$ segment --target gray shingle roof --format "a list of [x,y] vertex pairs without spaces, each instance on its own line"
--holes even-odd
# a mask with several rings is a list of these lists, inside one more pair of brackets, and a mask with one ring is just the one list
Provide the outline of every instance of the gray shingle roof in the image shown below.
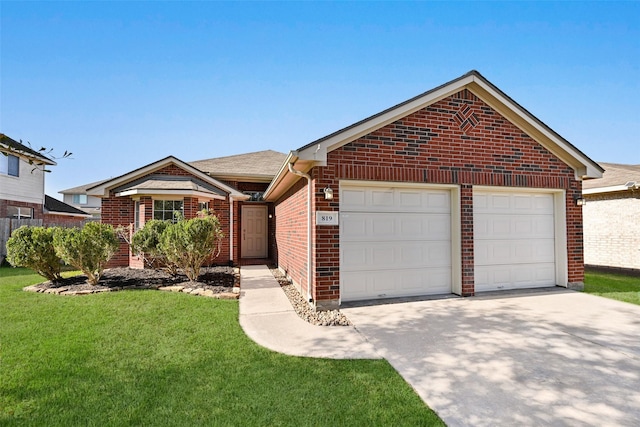
[[64,194],[86,194],[88,188],[90,188],[98,185],[108,180],[106,179],[82,185],[59,191],[59,193]]
[[631,181],[635,181],[640,183],[640,165],[632,165],[598,162],[605,170],[602,178],[583,181],[583,189],[590,189],[623,185]]
[[45,200],[44,207],[47,211],[51,212],[78,215],[91,216],[85,212],[61,201],[47,195],[45,195]]
[[214,177],[239,176],[249,176],[256,177],[273,178],[277,173],[287,156],[286,154],[271,150],[250,153],[188,162],[192,166]]

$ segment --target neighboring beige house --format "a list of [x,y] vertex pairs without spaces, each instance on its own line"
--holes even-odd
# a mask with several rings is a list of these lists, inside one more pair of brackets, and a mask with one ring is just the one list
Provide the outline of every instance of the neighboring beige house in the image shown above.
[[86,213],[46,195],[44,191],[46,171],[48,167],[56,165],[56,162],[29,147],[5,135],[0,133],[0,265],[4,258],[6,241],[14,230],[22,225],[39,225],[50,226],[81,227],[89,217]]
[[99,220],[101,217],[101,198],[87,195],[87,189],[103,183],[105,180],[100,181],[94,182],[75,187],[60,191],[58,192],[63,195],[63,200],[65,203],[75,207],[91,215],[93,219]]
[[603,178],[583,181],[583,195],[586,202],[583,208],[584,228],[584,257],[586,266],[599,267],[608,267],[618,269],[632,269],[640,272],[640,165],[629,165],[609,163],[599,163],[605,170]]

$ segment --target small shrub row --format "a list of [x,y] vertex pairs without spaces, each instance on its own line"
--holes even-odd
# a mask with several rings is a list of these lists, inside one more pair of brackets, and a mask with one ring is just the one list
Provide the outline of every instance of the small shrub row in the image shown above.
[[85,225],[82,229],[53,227],[51,228],[23,226],[14,231],[7,243],[7,261],[14,266],[31,268],[39,274],[49,280],[54,281],[61,279],[60,273],[62,262],[72,266],[81,271],[87,276],[90,283],[94,285],[98,283],[106,264],[118,249],[119,241],[112,226],[107,224],[93,222]]
[[[7,243],[7,260],[11,265],[30,268],[48,280],[55,281],[62,279],[60,274],[62,262],[72,266],[84,273],[91,284],[97,285],[108,262],[118,249],[119,241],[116,230],[109,224],[93,222],[85,225],[82,229],[53,227],[51,228],[23,226],[15,231]],[[176,222],[154,220],[147,222],[143,228],[134,234],[131,244],[132,252],[143,257],[148,264],[160,264],[172,274],[176,274],[181,269],[190,281],[197,281],[202,266],[205,262],[218,254],[223,236],[218,218],[203,211],[199,217],[188,220],[180,219]]]

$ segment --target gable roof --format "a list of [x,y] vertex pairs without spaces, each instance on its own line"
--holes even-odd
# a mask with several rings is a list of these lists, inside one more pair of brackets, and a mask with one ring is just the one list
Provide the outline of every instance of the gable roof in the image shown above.
[[61,201],[49,196],[45,194],[45,198],[44,207],[48,214],[53,214],[85,217],[89,218],[91,215],[83,211]]
[[117,177],[101,182],[98,184],[87,188],[87,194],[91,196],[106,197],[109,195],[109,191],[121,187],[126,184],[151,174],[169,165],[174,165],[184,170],[199,179],[214,186],[238,200],[242,200],[250,197],[239,192],[233,188],[211,177],[200,170],[172,156],[169,156],[165,158],[142,167]]
[[211,176],[232,180],[236,180],[244,178],[249,178],[266,182],[270,182],[276,174],[287,156],[286,154],[271,150],[264,150],[250,153],[193,161],[188,163]]
[[598,179],[583,181],[583,194],[592,194],[608,192],[623,191],[640,188],[640,165],[633,165],[610,163],[601,162],[600,164],[605,170],[602,178]]
[[0,134],[0,151],[16,155],[19,155],[35,162],[48,165],[56,165],[56,162],[20,142],[16,141],[4,134]]
[[462,76],[333,133],[309,143],[290,153],[274,179],[265,193],[265,198],[273,197],[274,190],[279,194],[296,182],[300,177],[288,172],[287,163],[296,163],[296,169],[305,172],[316,166],[326,165],[327,153],[343,146],[359,138],[422,109],[462,90],[467,89],[572,168],[579,179],[597,178],[602,176],[603,169],[595,162],[512,99],[481,75],[478,71],[472,70]]
[[212,198],[225,199],[226,193],[212,185],[206,183],[191,176],[149,175],[133,182],[128,183],[121,187],[114,189],[117,196],[138,195],[188,195],[193,195]]

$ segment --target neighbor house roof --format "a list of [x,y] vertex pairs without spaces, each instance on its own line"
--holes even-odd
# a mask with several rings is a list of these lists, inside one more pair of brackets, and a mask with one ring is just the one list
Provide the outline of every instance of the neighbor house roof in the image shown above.
[[632,189],[636,190],[640,188],[640,165],[631,165],[611,163],[600,162],[600,164],[605,170],[602,178],[598,179],[590,180],[583,182],[583,194],[590,194],[620,191],[626,191]]
[[96,181],[94,182],[78,186],[63,190],[59,191],[60,194],[85,194],[87,193],[87,189],[98,185],[107,181],[109,181],[106,179],[104,180]]
[[478,71],[473,70],[453,80],[342,129],[305,145],[290,153],[265,193],[265,198],[273,198],[275,194],[281,194],[301,177],[288,172],[288,163],[295,163],[297,171],[306,172],[313,167],[326,165],[327,153],[343,146],[359,138],[437,102],[462,90],[467,89],[564,162],[574,170],[578,178],[584,179],[601,177],[603,170],[599,165],[512,99],[481,75]]
[[[152,175],[156,172],[167,166],[174,165],[184,170],[203,182],[213,186],[226,193],[237,200],[243,200],[249,198],[235,189],[208,175],[196,168],[172,156],[170,156],[119,176],[99,183],[99,184],[87,188],[87,194],[91,196],[104,197],[108,196],[110,190],[118,190],[122,189],[128,184],[136,182],[136,180],[145,179],[148,175]],[[183,177],[179,177],[167,175],[167,180],[181,181]],[[153,190],[149,189],[149,194],[159,194],[157,189]],[[165,194],[171,194],[171,190],[165,190]],[[141,194],[138,188],[134,194]],[[122,192],[121,195],[126,195]]]
[[266,182],[270,182],[276,174],[287,156],[286,154],[271,150],[265,150],[256,152],[188,162],[189,164],[210,175],[221,179],[236,180],[244,178],[258,179]]
[[0,151],[7,152],[25,157],[30,160],[40,163],[50,165],[56,165],[56,162],[37,151],[19,142],[14,140],[6,135],[0,133]]
[[83,211],[61,201],[47,195],[45,195],[45,200],[44,207],[47,214],[62,215],[74,216],[85,217],[91,217],[91,215]]

